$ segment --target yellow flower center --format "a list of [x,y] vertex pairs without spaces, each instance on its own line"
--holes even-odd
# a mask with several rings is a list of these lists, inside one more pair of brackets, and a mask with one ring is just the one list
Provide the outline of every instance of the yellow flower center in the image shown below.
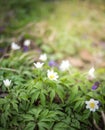
[[50,75],[50,79],[53,79],[54,77],[54,75]]
[[95,103],[91,102],[90,105],[91,108],[94,108],[95,107]]

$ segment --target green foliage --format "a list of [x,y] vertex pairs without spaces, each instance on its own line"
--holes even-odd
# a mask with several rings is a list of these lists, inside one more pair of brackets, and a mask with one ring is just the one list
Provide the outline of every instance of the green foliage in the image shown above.
[[[65,130],[93,130],[96,126],[93,121],[94,119],[98,126],[104,129],[105,126],[103,122],[102,112],[105,112],[105,78],[105,68],[97,70],[97,78],[91,81],[86,78],[87,74],[83,72],[79,72],[76,68],[70,68],[71,73],[67,71],[68,72],[61,72],[57,67],[53,68],[59,75],[59,79],[55,81],[48,79],[47,74],[47,70],[51,69],[48,65],[48,61],[45,62],[44,67],[40,69],[34,68],[33,63],[37,60],[38,56],[36,52],[33,51],[24,53],[22,51],[11,51],[7,48],[8,57],[3,56],[0,60],[1,65],[0,66],[0,130]],[[84,48],[92,52],[94,54],[100,51],[93,47],[93,41],[91,38],[92,34],[95,39],[94,43],[97,41],[96,37],[98,32],[100,40],[104,36],[100,36],[104,33],[99,33],[99,27],[102,32],[103,27],[104,23],[102,18],[104,18],[104,9],[102,4],[102,10],[101,14],[99,10],[94,9],[87,4],[86,5],[87,7],[84,14],[82,13],[81,8],[75,8],[74,4],[77,3],[76,7],[79,7],[77,1],[71,0],[75,3],[65,3],[61,2],[61,8],[57,2],[53,5],[53,3],[47,4],[44,3],[39,0],[27,0],[23,1],[13,0],[8,1],[8,5],[6,0],[0,2],[0,9],[3,14],[3,17],[0,13],[1,18],[4,19],[3,24],[1,19],[1,25],[5,25],[7,34],[10,34],[10,32],[25,25],[30,21],[34,21],[29,29],[29,33],[27,27],[22,29],[22,31],[27,32],[24,38],[32,38],[35,39],[35,44],[41,47],[41,51],[49,53],[55,53],[55,55],[51,58],[57,60],[61,59],[67,55],[74,55],[81,51],[81,48]],[[99,101],[100,105],[99,109],[93,113],[88,109],[86,109],[85,101],[89,100],[92,98]],[[47,24],[44,28],[43,21],[36,24],[40,24],[38,27],[33,23],[43,17]],[[4,79],[9,79],[12,81],[10,86],[6,88],[3,82]],[[96,90],[92,90],[92,86],[96,81],[100,81],[100,86]],[[9,45],[10,41],[6,40],[1,46],[1,50],[5,48],[5,44]],[[34,38],[29,34],[30,30],[34,33],[38,33],[38,39],[36,35]],[[21,36],[21,30],[18,30],[17,29],[16,36],[18,31]],[[43,33],[41,37],[40,35],[40,29]],[[99,0],[96,0],[96,3],[100,3]],[[84,0],[83,4],[80,2],[81,5],[84,5],[85,1]],[[53,37],[53,31],[55,36],[57,37]],[[62,9],[66,10],[63,13]],[[97,34],[94,37],[94,32]],[[52,10],[55,12],[51,14]],[[39,32],[37,32],[37,27],[39,30]],[[84,26],[86,21],[86,27]],[[93,29],[90,29],[92,25]],[[93,11],[90,10],[91,7]]]
[[[1,84],[0,105],[0,125],[2,130],[15,130],[13,129],[20,130],[60,130],[58,129],[65,130],[76,130],[80,129],[82,130],[93,127],[92,121],[95,119],[98,125],[102,118],[100,112],[105,110],[105,90],[104,85],[105,81],[101,79],[96,79],[90,82],[86,77],[86,74],[80,72],[74,68],[71,68],[73,73],[58,71],[60,70],[56,68],[52,68],[59,74],[59,80],[55,81],[50,80],[47,76],[47,69],[51,69],[46,60],[44,65],[41,69],[33,68],[34,61],[32,60],[35,55],[29,52],[22,54],[20,51],[16,57],[16,53],[12,52],[9,58],[2,60],[2,70],[0,71],[1,75],[0,84]],[[100,101],[101,105],[98,111],[93,113],[86,109],[85,101],[91,99],[89,98],[93,98]],[[11,79],[12,83],[10,87],[6,88],[3,83],[3,79]],[[100,87],[93,91],[91,88],[93,84],[97,80],[101,82]],[[9,67],[11,69],[5,69]]]

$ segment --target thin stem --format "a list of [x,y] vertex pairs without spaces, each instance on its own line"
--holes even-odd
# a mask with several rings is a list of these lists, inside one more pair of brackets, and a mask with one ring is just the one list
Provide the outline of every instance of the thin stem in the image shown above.
[[103,120],[105,126],[105,114],[102,110],[101,113]]
[[7,68],[5,68],[1,67],[0,70],[10,71],[18,73],[19,73],[21,72],[15,69]]
[[71,70],[69,69],[68,71],[70,75],[72,74]]
[[97,130],[102,130],[97,124],[95,119],[93,119],[93,123]]

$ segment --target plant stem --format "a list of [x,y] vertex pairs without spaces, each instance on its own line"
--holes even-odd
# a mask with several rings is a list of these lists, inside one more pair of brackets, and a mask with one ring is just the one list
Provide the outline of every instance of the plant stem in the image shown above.
[[19,74],[20,72],[15,69],[7,68],[5,68],[1,67],[0,70],[10,71],[15,72]]
[[101,113],[103,120],[105,126],[105,114],[102,110]]
[[97,130],[102,130],[97,124],[95,119],[93,119],[93,123]]

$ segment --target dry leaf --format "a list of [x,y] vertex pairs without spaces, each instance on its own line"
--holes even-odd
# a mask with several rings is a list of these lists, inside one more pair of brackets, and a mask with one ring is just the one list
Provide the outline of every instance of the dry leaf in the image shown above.
[[93,57],[91,53],[89,51],[85,50],[81,50],[80,55],[81,59],[88,62],[92,62],[94,58]]
[[99,64],[100,67],[105,67],[105,62],[101,62],[103,63]]
[[70,58],[70,61],[72,65],[76,67],[83,68],[84,66],[84,65],[83,61],[77,58]]

